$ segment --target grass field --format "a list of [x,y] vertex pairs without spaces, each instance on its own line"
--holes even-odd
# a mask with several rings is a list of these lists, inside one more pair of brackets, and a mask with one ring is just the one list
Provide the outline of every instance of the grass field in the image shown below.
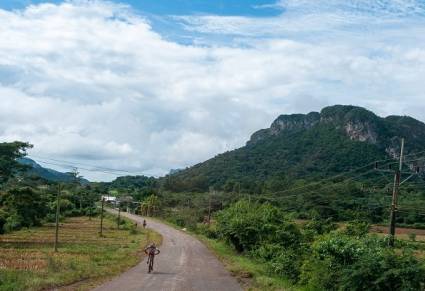
[[103,238],[99,236],[99,230],[100,218],[94,218],[80,217],[78,218],[70,218],[61,223],[59,237],[59,250],[56,254],[53,250],[54,232],[54,225],[46,225],[42,227],[27,229],[0,236],[0,290],[41,290],[59,287],[64,290],[86,290],[107,279],[122,272],[137,263],[142,255],[142,250],[148,241],[159,243],[161,239],[159,235],[149,230],[136,230],[129,221],[117,231],[116,224],[111,217],[104,220]]

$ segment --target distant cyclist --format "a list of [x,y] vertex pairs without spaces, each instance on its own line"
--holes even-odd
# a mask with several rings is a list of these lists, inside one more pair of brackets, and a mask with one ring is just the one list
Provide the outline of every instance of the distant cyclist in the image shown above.
[[143,220],[143,228],[146,228],[147,224],[146,220]]
[[154,257],[160,253],[160,250],[156,247],[154,243],[152,243],[147,247],[146,247],[144,251],[148,256],[148,262],[147,260],[148,268],[148,273],[150,273],[153,271]]

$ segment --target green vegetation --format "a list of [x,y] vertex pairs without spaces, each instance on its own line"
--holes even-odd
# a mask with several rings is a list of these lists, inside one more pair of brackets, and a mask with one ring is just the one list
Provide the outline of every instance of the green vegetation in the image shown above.
[[242,148],[219,155],[212,159],[181,172],[165,178],[164,187],[172,191],[205,191],[210,186],[221,190],[225,189],[230,192],[239,190],[251,193],[268,193],[283,190],[299,179],[316,180],[371,163],[376,160],[383,160],[387,156],[372,144],[351,140],[342,133],[338,131],[331,125],[321,125],[305,131],[285,131],[276,136],[272,136]]
[[178,220],[167,218],[175,225],[188,227],[194,233],[217,255],[231,273],[236,276],[243,286],[250,290],[422,290],[425,286],[425,244],[418,242],[409,242],[407,235],[401,240],[397,240],[395,249],[388,248],[387,237],[380,234],[369,234],[370,226],[367,222],[358,220],[338,225],[330,219],[323,220],[319,217],[309,221],[296,222],[282,210],[267,203],[263,204],[242,200],[215,213],[210,224],[195,222],[192,215],[178,215]]
[[[89,289],[99,282],[123,271],[137,263],[147,242],[155,241],[159,243],[160,238],[157,234],[147,230],[139,230],[132,223],[122,218],[120,228],[118,231],[115,217],[107,215],[104,223],[103,236],[99,235],[99,220],[96,205],[104,191],[103,184],[89,184],[75,172],[64,174],[37,168],[24,158],[29,144],[20,142],[0,143],[0,290],[43,290],[73,284],[74,289]],[[59,250],[56,254],[53,250],[55,231],[55,224],[57,203],[60,211]],[[132,196],[123,200],[122,208],[132,204]],[[49,181],[40,177],[35,173],[45,173],[41,176],[53,178]]]
[[92,215],[96,214],[95,202],[100,200],[101,189],[96,185],[81,185],[82,179],[78,176],[78,172],[73,172],[71,182],[60,184],[60,191],[58,183],[46,180],[27,172],[31,168],[19,162],[25,155],[27,149],[32,146],[27,143],[16,142],[12,143],[0,143],[0,234],[18,230],[24,227],[39,226],[46,222],[53,222],[55,219],[57,195],[60,192],[60,219],[71,216]]
[[[161,205],[157,205],[156,213],[182,226],[193,227],[208,215],[209,201],[211,196],[211,212],[215,212],[241,199],[248,199],[262,203],[268,203],[290,213],[294,219],[311,219],[318,217],[335,221],[365,220],[371,223],[386,223],[389,216],[389,207],[391,199],[392,174],[376,171],[374,162],[379,160],[378,167],[382,170],[394,169],[398,161],[388,154],[398,153],[401,135],[407,138],[404,170],[408,172],[416,166],[424,167],[424,157],[425,124],[408,117],[391,116],[386,118],[381,118],[363,108],[351,106],[333,106],[325,108],[319,113],[283,115],[276,119],[270,128],[255,133],[245,147],[221,154],[205,162],[158,179],[141,176],[132,176],[121,177],[110,183],[94,183],[98,189],[125,199],[129,197],[134,201],[142,202],[152,195],[156,195]],[[398,225],[425,228],[424,210],[417,206],[425,203],[425,177],[423,171],[402,185],[399,200]],[[408,178],[408,174],[403,174],[402,179]],[[142,211],[146,214],[147,209],[145,205]],[[208,193],[212,187],[213,195]]]
[[221,260],[232,275],[236,277],[243,287],[250,290],[297,290],[298,288],[294,286],[285,278],[276,274],[272,274],[269,270],[267,264],[259,260],[240,254],[223,241],[209,238],[205,235],[200,234],[196,236]]
[[[45,168],[41,166],[33,160],[26,157],[22,157],[16,160],[27,169],[24,174],[27,178],[32,178],[34,179],[41,178],[48,181],[55,182],[70,183],[75,182],[74,172],[67,172],[65,173],[53,170],[54,169]],[[87,184],[90,182],[82,177],[78,177],[78,182],[81,184]]]
[[[425,286],[425,262],[413,255],[418,249],[417,245],[399,241],[396,249],[388,248],[386,239],[367,234],[368,226],[363,222],[354,222],[341,229],[334,230],[335,226],[325,221],[308,223],[300,227],[286,217],[280,209],[267,204],[257,204],[242,200],[217,214],[216,224],[205,234],[213,237],[217,237],[225,241],[239,253],[246,256],[248,264],[240,263],[235,264],[243,269],[250,270],[254,277],[265,273],[269,275],[272,281],[277,275],[284,282],[291,282],[295,288],[310,290],[422,290]],[[259,261],[262,270],[255,270],[252,265],[257,265]],[[225,252],[216,246],[212,248],[220,253]],[[274,284],[270,284],[270,289],[279,288]],[[235,259],[235,253],[229,256]],[[422,246],[421,252],[425,251]]]
[[21,142],[14,142],[12,143],[0,143],[0,184],[7,182],[11,178],[15,176],[18,172],[24,170],[25,166],[21,165],[17,160],[23,157],[26,153],[26,149],[32,147],[30,144]]
[[133,223],[124,220],[119,230],[116,229],[116,224],[113,218],[109,216],[104,222],[103,238],[99,236],[99,218],[80,217],[76,218],[68,218],[60,225],[59,250],[58,254],[53,252],[54,224],[47,224],[41,227],[35,227],[13,232],[0,236],[0,290],[43,290],[73,284],[74,289],[88,290],[98,283],[124,271],[138,262],[144,247],[150,241],[160,242],[160,235],[148,230],[133,230]]
[[[331,106],[323,109],[321,113],[311,113],[307,115],[282,115],[268,128],[255,133],[245,147],[221,154],[207,161],[160,179],[159,189],[163,194],[162,200],[168,200],[170,193],[182,193],[178,205],[183,208],[188,193],[193,193],[194,198],[212,188],[217,191],[228,194],[220,196],[220,202],[226,205],[242,198],[249,198],[261,202],[266,202],[291,212],[298,219],[311,219],[317,216],[324,218],[331,218],[335,221],[366,220],[372,223],[384,223],[388,219],[393,177],[390,170],[387,174],[374,169],[375,161],[379,161],[378,166],[379,170],[395,169],[397,162],[388,152],[399,153],[400,137],[406,137],[406,158],[404,162],[404,171],[408,172],[418,166],[421,172],[402,185],[399,203],[401,208],[397,218],[398,225],[425,227],[424,210],[417,207],[425,202],[424,150],[425,124],[408,117],[391,116],[386,118],[381,118],[363,108],[351,106]],[[402,179],[408,178],[409,174],[402,174]]]
[[[63,183],[60,202],[62,218],[95,213],[94,202],[99,201],[101,193],[117,196],[121,202],[120,207],[149,216],[158,216],[174,224],[202,235],[211,248],[223,259],[230,269],[249,286],[257,290],[291,289],[314,290],[417,290],[424,287],[424,253],[423,236],[410,232],[401,233],[395,249],[388,249],[386,238],[378,224],[386,225],[388,221],[392,182],[401,136],[406,138],[406,154],[402,179],[406,179],[417,167],[421,170],[401,186],[396,225],[414,227],[418,233],[425,227],[424,208],[419,207],[425,202],[425,157],[425,124],[408,117],[391,116],[383,119],[362,108],[351,106],[332,106],[315,113],[279,116],[270,128],[256,132],[246,146],[217,156],[205,162],[158,179],[141,176],[120,177],[110,183],[83,183],[76,172],[70,182]],[[29,145],[24,143],[0,144],[0,232],[9,232],[24,227],[41,225],[54,220],[58,184],[25,174],[25,168],[15,161],[23,157]],[[375,161],[380,161],[377,166],[380,171],[375,170]]]

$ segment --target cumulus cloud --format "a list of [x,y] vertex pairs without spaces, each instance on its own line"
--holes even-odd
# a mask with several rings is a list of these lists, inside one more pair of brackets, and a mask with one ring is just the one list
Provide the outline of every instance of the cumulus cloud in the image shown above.
[[[193,45],[182,44],[163,37],[161,32],[152,30],[151,20],[139,15],[128,6],[101,1],[68,1],[59,5],[49,4],[34,5],[18,11],[0,11],[0,140],[27,140],[35,145],[32,155],[151,175],[164,175],[169,169],[185,167],[209,158],[220,152],[242,146],[254,130],[268,126],[278,114],[316,110],[326,105],[337,103],[359,104],[383,114],[410,114],[425,121],[423,91],[425,63],[425,34],[422,15],[423,7],[414,1],[400,1],[404,5],[384,11],[377,21],[365,31],[362,19],[371,17],[384,9],[374,6],[367,9],[330,4],[326,7],[314,6],[302,13],[306,1],[283,1],[278,3],[284,11],[280,17],[261,18],[206,16],[186,16],[172,19],[193,33]],[[91,172],[86,165],[82,173],[92,180],[111,179],[115,174]],[[226,36],[226,44],[208,41],[210,35]]]

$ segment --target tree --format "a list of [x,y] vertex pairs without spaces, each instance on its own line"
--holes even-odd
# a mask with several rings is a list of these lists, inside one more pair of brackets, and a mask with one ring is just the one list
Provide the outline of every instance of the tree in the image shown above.
[[28,143],[16,141],[11,143],[0,143],[0,184],[7,182],[9,178],[20,171],[24,170],[26,167],[20,164],[17,159],[24,157],[27,149],[33,147]]
[[27,187],[23,188],[14,188],[10,190],[3,195],[3,202],[6,209],[10,215],[6,224],[9,223],[9,225],[16,225],[16,227],[9,227],[8,231],[9,230],[23,226],[27,227],[31,226],[40,225],[42,220],[47,213],[48,209],[46,201],[42,197],[39,192]]
[[141,204],[141,212],[147,216],[152,216],[156,214],[158,210],[159,206],[159,201],[158,196],[154,195],[151,195],[145,199]]

